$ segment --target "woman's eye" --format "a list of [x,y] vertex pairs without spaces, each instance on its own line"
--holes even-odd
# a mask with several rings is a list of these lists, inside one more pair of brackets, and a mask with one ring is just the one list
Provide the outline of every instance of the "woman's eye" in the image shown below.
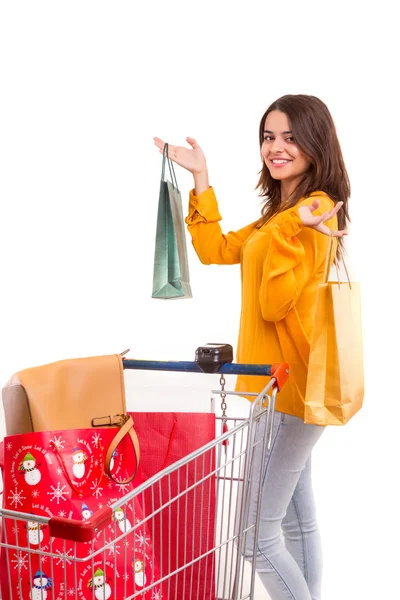
[[295,141],[293,136],[288,136],[290,137],[286,138],[286,141],[293,143]]
[[265,136],[264,137],[264,141],[270,141],[272,140],[272,136],[268,135],[267,135]]

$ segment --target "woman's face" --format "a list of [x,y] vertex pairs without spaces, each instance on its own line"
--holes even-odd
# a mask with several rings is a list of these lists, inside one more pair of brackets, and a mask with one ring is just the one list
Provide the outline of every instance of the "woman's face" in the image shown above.
[[279,180],[288,184],[295,184],[291,188],[296,186],[310,165],[310,161],[304,153],[299,148],[296,144],[292,134],[289,120],[286,114],[278,110],[274,110],[267,115],[264,127],[264,141],[261,148],[261,153],[265,163],[273,179]]

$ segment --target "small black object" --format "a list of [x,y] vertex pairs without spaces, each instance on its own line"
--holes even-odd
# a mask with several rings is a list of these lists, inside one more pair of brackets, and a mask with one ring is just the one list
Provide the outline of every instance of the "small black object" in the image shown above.
[[195,361],[204,373],[217,373],[222,365],[226,363],[231,363],[233,360],[233,350],[232,346],[228,344],[209,343],[196,349]]

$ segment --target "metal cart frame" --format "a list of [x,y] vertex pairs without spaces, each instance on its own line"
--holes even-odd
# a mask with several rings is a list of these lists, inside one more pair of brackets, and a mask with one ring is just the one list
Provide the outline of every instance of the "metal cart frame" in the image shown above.
[[[62,583],[63,595],[57,594],[52,590],[41,592],[40,600],[77,600],[83,598],[118,599],[115,594],[100,596],[94,588],[85,594],[78,588],[77,567],[84,563],[95,575],[95,563],[102,560],[105,567],[106,556],[112,556],[116,566],[117,556],[116,545],[126,549],[129,541],[145,527],[151,530],[153,520],[159,517],[173,506],[181,514],[189,493],[203,506],[207,501],[202,490],[212,481],[216,489],[215,517],[212,534],[212,546],[204,551],[190,547],[191,538],[189,530],[181,542],[188,551],[187,561],[181,566],[172,565],[167,548],[163,548],[162,555],[166,557],[161,566],[159,580],[146,582],[131,594],[125,591],[124,600],[147,597],[156,600],[245,600],[254,598],[255,574],[255,560],[251,560],[256,554],[261,505],[261,486],[264,458],[271,439],[276,397],[288,377],[287,364],[265,365],[249,365],[226,363],[217,371],[222,383],[221,390],[212,390],[213,396],[221,395],[223,403],[223,415],[216,417],[222,431],[213,441],[164,469],[110,506],[103,507],[83,523],[58,517],[47,518],[0,508],[0,519],[17,527],[20,522],[49,526],[50,537],[64,540],[64,553],[48,552],[30,546],[25,537],[16,544],[8,544],[5,526],[0,541],[0,552],[7,553],[7,573],[0,576],[10,582],[9,599],[22,598],[21,582],[17,590],[11,588],[11,570],[17,570],[20,582],[24,572],[32,577],[31,558],[35,554],[51,573],[55,562],[64,564],[65,578],[73,563],[74,580]],[[155,510],[146,506],[143,521],[133,523],[129,529],[121,534],[114,519],[113,540],[107,540],[105,529],[111,523],[116,510],[126,511],[136,497],[143,501],[146,494],[157,494],[163,481],[169,483],[172,476],[180,476],[192,466],[199,471],[195,481]],[[224,405],[226,396],[240,393],[225,390],[224,375],[236,375],[240,374],[270,376],[270,381],[260,393],[246,394],[254,397],[247,418],[233,418],[226,415]],[[183,572],[202,564],[211,557],[213,572],[207,577],[216,584],[200,594],[199,574],[196,581],[190,578],[190,588],[180,590],[175,586],[173,596],[170,592],[171,584]],[[124,359],[124,369],[185,372],[203,372],[196,362],[143,361]],[[91,542],[93,549],[83,558],[77,558],[76,544]],[[255,452],[261,452],[262,462],[259,479],[255,482],[253,470]],[[256,502],[256,517],[249,515],[250,501]],[[245,557],[250,560],[250,572],[245,579]],[[204,463],[210,464],[214,455],[215,468],[205,471]],[[94,539],[102,540],[101,549],[94,549]],[[210,536],[210,523],[204,523],[204,531]],[[26,558],[26,563],[19,559],[23,554]]]

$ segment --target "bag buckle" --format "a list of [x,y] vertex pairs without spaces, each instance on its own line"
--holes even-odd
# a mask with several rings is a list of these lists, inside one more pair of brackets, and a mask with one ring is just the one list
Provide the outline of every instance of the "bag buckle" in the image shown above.
[[92,427],[106,427],[115,426],[122,427],[126,423],[129,416],[124,414],[119,414],[115,415],[112,415],[100,417],[96,417],[92,419]]

